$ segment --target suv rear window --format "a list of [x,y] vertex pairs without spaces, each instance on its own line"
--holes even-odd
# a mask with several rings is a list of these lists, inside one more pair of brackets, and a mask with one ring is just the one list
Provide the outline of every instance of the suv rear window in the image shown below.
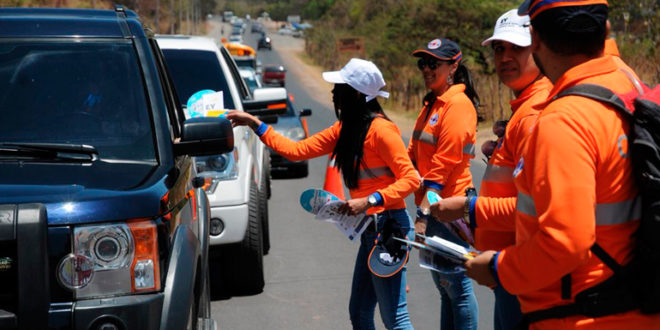
[[67,39],[56,41],[30,40],[0,42],[0,143],[11,142],[65,143],[93,145],[98,150],[100,159],[131,160],[155,162],[155,153],[153,131],[149,109],[147,105],[143,81],[137,61],[137,56],[131,41],[85,41]]
[[235,107],[226,78],[219,63],[219,60],[215,52],[196,50],[170,49],[162,49],[167,65],[180,101],[185,103],[182,105],[186,107],[187,100],[195,93],[201,90],[208,89],[216,91],[223,91],[224,106],[228,109],[235,109]]

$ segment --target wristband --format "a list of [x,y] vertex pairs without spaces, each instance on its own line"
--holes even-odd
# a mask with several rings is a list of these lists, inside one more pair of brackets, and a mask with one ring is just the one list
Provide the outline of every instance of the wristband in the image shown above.
[[470,224],[470,205],[471,197],[467,196],[465,201],[463,211],[463,218],[466,223]]
[[496,283],[496,285],[501,285],[498,275],[497,270],[497,260],[500,252],[498,252],[493,255],[489,261],[488,266],[490,272]]
[[418,218],[421,218],[427,220],[430,218],[430,210],[428,209],[422,209],[421,207],[417,207],[417,211],[416,214]]

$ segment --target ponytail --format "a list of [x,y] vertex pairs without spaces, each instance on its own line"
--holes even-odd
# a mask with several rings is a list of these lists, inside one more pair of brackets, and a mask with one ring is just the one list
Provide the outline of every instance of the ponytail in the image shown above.
[[467,67],[460,62],[454,75],[454,83],[463,83],[466,87],[465,93],[472,102],[476,110],[480,103],[479,97],[474,87],[474,84],[470,73]]
[[379,103],[375,98],[367,102],[364,94],[359,93],[347,84],[335,84],[335,90],[336,96],[343,108],[339,113],[339,119],[341,123],[340,133],[336,144],[331,156],[335,159],[336,165],[342,174],[346,187],[350,189],[358,188],[359,172],[359,168],[363,158],[364,142],[373,119],[380,117],[389,120]]

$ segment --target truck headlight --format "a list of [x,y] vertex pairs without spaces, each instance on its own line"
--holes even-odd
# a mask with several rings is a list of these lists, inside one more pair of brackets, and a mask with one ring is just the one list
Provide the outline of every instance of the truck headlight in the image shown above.
[[149,220],[140,220],[122,223],[76,226],[73,231],[73,252],[61,260],[57,270],[57,278],[63,286],[73,291],[76,298],[87,298],[120,295],[140,292],[160,290],[160,274],[156,224]]
[[297,141],[301,140],[305,138],[305,134],[304,130],[300,127],[292,127],[292,128],[277,130],[279,133],[292,140]]
[[232,180],[238,178],[238,151],[235,147],[233,152],[217,155],[199,157],[195,157],[195,163],[197,168],[198,176],[205,178],[205,183],[203,187],[208,193],[213,193],[219,181]]

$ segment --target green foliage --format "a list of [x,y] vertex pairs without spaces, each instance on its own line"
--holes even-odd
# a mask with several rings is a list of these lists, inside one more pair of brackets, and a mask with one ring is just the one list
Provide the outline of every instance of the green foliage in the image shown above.
[[[458,43],[464,54],[464,62],[473,74],[484,107],[480,110],[487,119],[507,118],[511,94],[495,77],[491,49],[480,45],[481,41],[490,36],[496,19],[507,10],[517,7],[521,1],[495,0],[337,0],[321,19],[315,24],[316,28],[306,33],[308,55],[327,69],[340,67],[348,55],[334,53],[332,46],[336,39],[346,37],[363,37],[365,41],[366,57],[377,64],[385,76],[394,106],[417,111],[421,97],[426,92],[419,73],[415,68],[415,59],[410,53],[438,36],[448,38]],[[657,23],[660,16],[660,0],[620,0],[610,2],[610,19],[612,23],[612,31],[621,49],[622,56],[638,73],[643,79],[652,84],[660,81],[660,52],[657,47],[660,40],[660,27]],[[624,21],[624,12],[629,19]]]
[[[416,111],[422,96],[425,92],[423,83],[415,65],[415,59],[410,53],[437,37],[449,38],[458,43],[464,54],[464,62],[473,74],[484,107],[480,110],[487,119],[507,118],[511,95],[495,76],[491,50],[479,44],[490,36],[496,19],[507,10],[517,7],[522,0],[259,0],[246,1],[236,0],[217,0],[219,9],[232,8],[237,15],[257,14],[265,10],[276,20],[285,20],[287,15],[301,15],[304,20],[314,20],[314,28],[306,31],[306,50],[309,57],[326,69],[338,69],[354,54],[337,54],[335,48],[336,41],[340,38],[351,37],[363,37],[366,50],[365,57],[375,62],[383,72],[387,81],[393,106]],[[660,52],[657,47],[660,42],[660,0],[617,0],[610,2],[611,33],[616,39],[623,58],[647,83],[654,84],[660,81]]]

